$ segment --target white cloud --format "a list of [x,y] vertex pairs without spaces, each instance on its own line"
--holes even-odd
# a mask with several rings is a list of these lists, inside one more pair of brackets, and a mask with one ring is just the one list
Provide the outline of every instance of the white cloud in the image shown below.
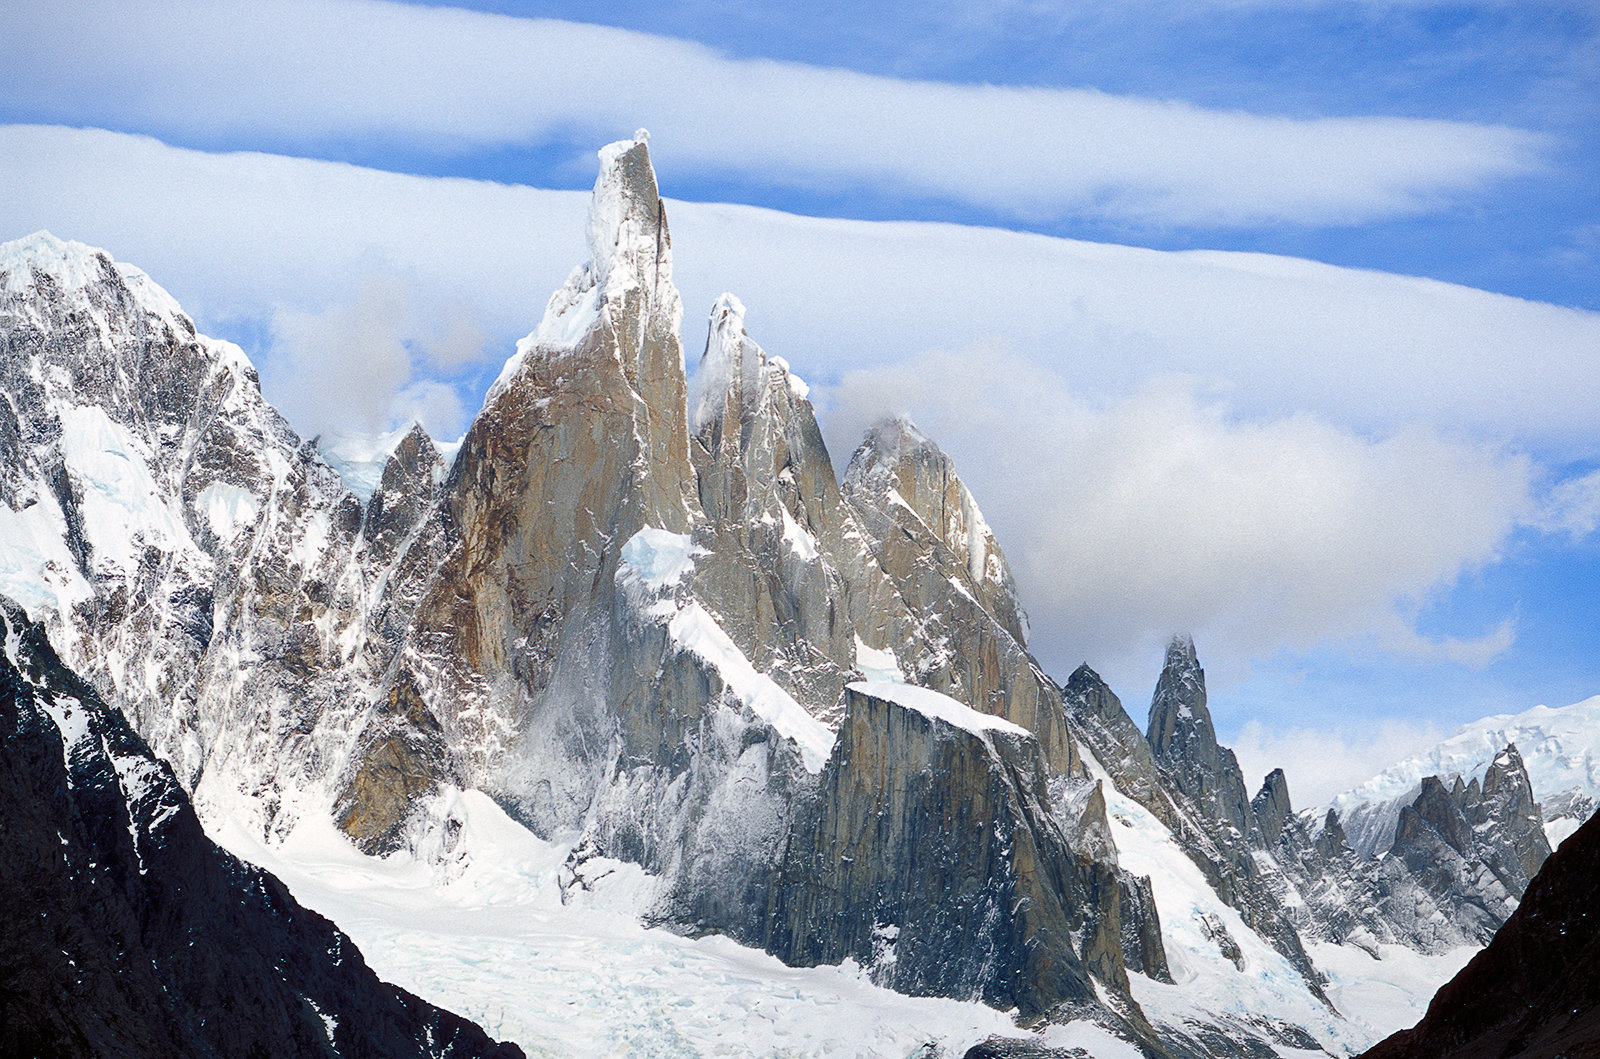
[[1191,380],[1157,379],[1127,398],[1092,402],[1057,372],[1013,355],[983,347],[958,353],[932,353],[889,367],[851,372],[837,388],[831,429],[846,437],[879,414],[907,412],[954,456],[1003,543],[1031,614],[1035,652],[1058,669],[1086,657],[1110,676],[1136,672],[1150,643],[1176,630],[1193,631],[1212,660],[1227,669],[1285,646],[1302,651],[1329,641],[1376,635],[1381,647],[1427,657],[1479,664],[1508,647],[1515,627],[1507,624],[1472,642],[1419,636],[1406,615],[1462,571],[1493,560],[1506,537],[1528,514],[1532,464],[1492,446],[1450,441],[1419,427],[1372,439],[1305,413],[1270,419],[1238,417],[1222,401],[1200,395]]
[[1254,719],[1243,726],[1233,748],[1252,794],[1272,769],[1283,768],[1288,781],[1291,801],[1297,810],[1327,804],[1332,798],[1409,756],[1440,742],[1448,733],[1434,724],[1389,720],[1356,730],[1346,727],[1323,728],[1299,727],[1270,729]]
[[362,279],[351,301],[314,311],[280,306],[272,316],[273,357],[262,366],[263,392],[306,434],[382,433],[418,420],[437,437],[451,439],[461,434],[468,418],[459,395],[447,383],[414,377],[419,364],[454,369],[479,353],[484,331],[459,308],[450,304],[430,314],[418,309],[415,286],[393,275],[377,274]]
[[[1258,254],[1155,251],[954,225],[820,220],[741,206],[670,202],[676,280],[685,294],[687,346],[695,346],[713,299],[732,290],[748,305],[751,333],[812,381],[826,385],[851,369],[890,365],[933,348],[964,348],[989,339],[1068,380],[1085,397],[1127,397],[1153,375],[1182,374],[1228,388],[1229,404],[1242,415],[1270,418],[1304,410],[1368,432],[1393,431],[1412,421],[1582,458],[1599,442],[1593,409],[1600,406],[1600,315],[1435,282]],[[145,137],[50,127],[0,125],[0,230],[10,238],[41,228],[97,245],[150,272],[204,322],[270,318],[279,307],[316,314],[354,303],[367,278],[399,277],[417,301],[425,347],[437,336],[482,330],[483,356],[497,365],[513,339],[535,328],[550,294],[584,256],[585,195],[473,181],[404,176],[341,164],[258,154],[210,154],[167,147]],[[461,364],[457,343],[443,342],[445,367]],[[669,192],[673,171],[657,164]]]
[[1539,527],[1549,532],[1564,532],[1576,539],[1589,535],[1600,528],[1600,469],[1584,475],[1555,483],[1548,494],[1539,522]]
[[678,172],[730,176],[768,186],[865,188],[959,201],[1031,221],[1078,215],[1164,225],[1342,224],[1420,212],[1541,166],[1546,142],[1533,133],[1504,127],[1384,116],[1301,119],[1203,108],[1175,100],[1115,96],[1089,89],[1003,87],[902,80],[769,60],[735,59],[699,44],[599,26],[361,0],[298,0],[267,5],[239,0],[89,0],[64,17],[57,3],[12,4],[0,19],[0,90],[13,110],[67,123],[129,128],[206,143],[225,139],[299,151],[359,139],[443,154],[477,149],[613,139],[648,125],[664,146],[660,159]]
[[[817,220],[744,207],[669,202],[676,275],[689,307],[685,346],[697,348],[703,310],[725,289],[742,296],[753,336],[817,384],[830,443],[842,460],[872,412],[908,410],[955,456],[1016,565],[1046,662],[1067,666],[1087,657],[1120,687],[1145,684],[1148,658],[1136,650],[1179,627],[1202,636],[1209,665],[1220,671],[1281,647],[1358,634],[1405,653],[1478,663],[1504,649],[1512,624],[1460,642],[1419,637],[1409,616],[1462,570],[1494,558],[1508,531],[1526,517],[1534,467],[1505,443],[1551,460],[1600,447],[1600,316],[1432,282],[1261,255],[1160,252],[948,225]],[[233,319],[276,322],[280,345],[267,347],[262,375],[307,434],[424,414],[431,428],[458,415],[437,375],[457,368],[480,331],[495,363],[537,322],[550,295],[583,256],[584,194],[383,173],[337,164],[255,154],[209,155],[106,132],[0,126],[0,233],[17,236],[45,226],[145,268],[219,335]],[[457,390],[469,409],[481,394]]]

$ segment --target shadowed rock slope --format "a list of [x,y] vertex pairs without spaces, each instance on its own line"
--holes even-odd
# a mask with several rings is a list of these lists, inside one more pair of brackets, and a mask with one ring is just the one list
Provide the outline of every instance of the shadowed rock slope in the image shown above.
[[1592,818],[1550,855],[1524,894],[1520,905],[1483,951],[1437,993],[1421,1023],[1384,1040],[1361,1059],[1557,1059],[1586,1059],[1600,1055],[1600,818]]
[[[931,691],[897,684],[861,683],[848,686],[845,721],[822,780],[823,796],[791,834],[769,924],[768,947],[790,963],[813,964],[856,958],[883,984],[916,995],[964,996],[1036,1017],[1064,1001],[1093,1001],[1087,961],[1107,984],[1128,987],[1121,951],[1116,867],[1073,854],[1049,814],[1045,767],[1038,742],[1026,730]],[[1074,937],[1085,937],[1082,960],[1074,950]]]
[[477,1025],[376,979],[351,941],[324,918],[301,907],[276,878],[227,854],[206,839],[183,789],[122,718],[58,660],[42,629],[9,600],[0,598],[5,650],[0,662],[0,906],[0,1054],[70,1056],[398,1056],[513,1059],[524,1054],[515,1045],[493,1043]]

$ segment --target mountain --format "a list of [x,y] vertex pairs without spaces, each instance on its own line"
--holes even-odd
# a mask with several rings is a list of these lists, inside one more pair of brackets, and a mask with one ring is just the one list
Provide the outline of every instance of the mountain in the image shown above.
[[0,889],[0,1052],[10,1055],[260,1055],[521,1057],[520,1047],[492,1042],[478,1026],[378,980],[349,939],[325,919],[301,907],[275,877],[235,859],[207,839],[182,787],[121,716],[60,661],[40,627],[10,600],[0,598],[0,843],[6,866]]
[[1496,755],[1510,743],[1519,747],[1551,846],[1558,845],[1600,807],[1600,700],[1599,696],[1560,708],[1538,706],[1521,713],[1487,717],[1465,724],[1452,736],[1433,747],[1400,762],[1357,787],[1336,797],[1329,805],[1339,812],[1353,843],[1367,854],[1391,840],[1401,806],[1415,799],[1425,776],[1482,778]]
[[1596,915],[1597,881],[1600,877],[1600,819],[1590,818],[1551,855],[1527,889],[1518,907],[1484,950],[1438,992],[1418,1025],[1390,1037],[1363,1055],[1363,1059],[1426,1059],[1432,1057],[1513,1059],[1583,1059],[1600,1055],[1600,915]]
[[320,787],[349,755],[354,716],[382,653],[364,650],[373,585],[385,576],[386,554],[362,541],[363,505],[261,396],[257,375],[237,347],[201,336],[171,298],[142,273],[92,250],[42,233],[4,246],[0,261],[0,572],[0,589],[40,616],[67,662],[124,712],[202,806],[249,817],[260,832],[289,827],[305,805],[320,805]]
[[1194,642],[1173,640],[1142,727],[1087,664],[1059,686],[1027,651],[1028,624],[1003,550],[950,457],[905,418],[875,424],[838,476],[801,379],[747,333],[743,304],[728,294],[714,304],[692,389],[687,378],[670,227],[643,137],[603,148],[588,221],[588,252],[507,363],[459,445],[445,451],[418,427],[402,433],[378,473],[351,486],[262,399],[255,374],[237,348],[205,338],[150,279],[96,251],[40,234],[0,248],[0,586],[36,609],[65,658],[168,761],[207,825],[270,850],[296,849],[295,835],[333,826],[366,857],[414,863],[437,883],[493,852],[461,845],[484,798],[542,840],[564,845],[562,901],[631,865],[646,878],[624,898],[632,916],[691,936],[722,935],[798,966],[853,965],[873,984],[1011,1010],[1043,1039],[1078,1025],[1152,1056],[1257,1055],[1364,1048],[1376,1034],[1335,1007],[1318,945],[1440,954],[1488,940],[1547,850],[1516,751],[1472,783],[1418,786],[1380,857],[1348,842],[1338,814],[1296,814],[1281,771],[1252,796],[1233,754],[1217,741]]

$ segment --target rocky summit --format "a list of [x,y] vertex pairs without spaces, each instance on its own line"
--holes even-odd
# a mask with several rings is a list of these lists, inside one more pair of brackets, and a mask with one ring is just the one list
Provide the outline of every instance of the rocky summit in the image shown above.
[[[1470,770],[1438,770],[1347,810],[1296,811],[1281,769],[1253,789],[1214,730],[1196,644],[1173,639],[1141,727],[1087,663],[1058,684],[1028,651],[1029,624],[1002,546],[949,455],[905,417],[874,424],[839,475],[797,372],[751,336],[737,296],[715,301],[690,385],[668,214],[643,136],[601,150],[581,261],[502,371],[452,456],[417,426],[401,435],[369,496],[356,491],[268,405],[242,351],[206,336],[139,270],[43,233],[0,247],[0,584],[40,625],[7,609],[13,709],[74,700],[7,721],[6,774],[33,793],[15,835],[69,933],[120,938],[139,914],[179,923],[174,894],[158,886],[140,826],[168,835],[151,847],[220,904],[233,938],[275,921],[286,940],[343,953],[348,944],[260,874],[206,846],[198,820],[286,851],[297,834],[326,824],[343,855],[448,880],[463,872],[474,797],[563,851],[562,900],[626,875],[629,914],[683,935],[722,935],[799,967],[842,964],[899,993],[983,1004],[1012,1014],[1019,1038],[982,1044],[994,1054],[1072,1054],[1071,1032],[1157,1058],[1355,1052],[1380,1034],[1336,999],[1352,955],[1390,968],[1484,944],[1507,919],[1549,853],[1542,807],[1514,739]],[[246,993],[279,1051],[298,1051],[306,1033],[422,1034],[449,1054],[480,1054],[489,1040],[403,992],[375,992],[354,957],[330,969],[295,950]],[[34,1022],[6,1022],[9,1033],[84,1033],[92,1051],[112,1030],[57,1018],[73,974],[52,957]],[[176,998],[127,1025],[179,1052],[206,1036]],[[12,880],[8,959],[19,966],[45,937]],[[149,968],[100,980],[129,1009],[170,986]],[[101,945],[94,966],[167,968],[167,955]],[[151,784],[131,792],[116,770],[134,760]],[[84,919],[93,886],[123,895]],[[1563,787],[1562,820],[1581,810],[1583,790]],[[295,982],[301,1007],[267,986]]]

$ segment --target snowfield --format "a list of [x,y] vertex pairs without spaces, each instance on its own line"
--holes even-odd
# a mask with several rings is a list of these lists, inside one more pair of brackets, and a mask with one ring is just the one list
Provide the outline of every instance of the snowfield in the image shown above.
[[[465,822],[454,849],[432,865],[406,853],[378,859],[358,852],[322,814],[306,814],[281,843],[266,845],[227,814],[209,814],[208,834],[231,852],[276,874],[303,904],[330,918],[352,937],[380,977],[479,1022],[491,1035],[519,1043],[531,1057],[689,1056],[910,1057],[929,1044],[954,1057],[991,1035],[1026,1037],[1007,1014],[976,1003],[906,996],[875,986],[856,964],[798,969],[720,936],[690,938],[639,923],[654,894],[654,881],[636,865],[605,859],[587,860],[577,876],[566,866],[576,834],[550,843],[531,834],[480,791],[448,793],[449,813]],[[1419,1019],[1434,991],[1472,957],[1469,948],[1430,958],[1396,946],[1382,946],[1381,961],[1354,947],[1317,943],[1311,956],[1330,979],[1328,993],[1344,1018],[1327,1011],[1307,993],[1297,974],[1208,890],[1193,865],[1142,807],[1111,791],[1108,802],[1124,866],[1152,877],[1176,987],[1133,974],[1134,993],[1152,1019],[1172,1025],[1271,1012],[1307,1024],[1330,1054],[1350,1055]],[[1137,1059],[1138,1051],[1095,1025],[1082,1022],[1045,1028],[1035,1040],[1052,1047],[1081,1048],[1097,1059]],[[1225,922],[1247,953],[1242,973],[1196,932],[1202,911]]]
[[[652,882],[636,865],[590,859],[583,868],[590,890],[562,871],[571,845],[539,840],[478,791],[450,794],[465,825],[454,851],[442,866],[429,866],[403,853],[384,860],[362,855],[321,816],[308,815],[280,845],[268,846],[225,819],[209,821],[211,837],[237,855],[274,872],[303,904],[329,917],[353,938],[378,976],[477,1021],[493,1036],[518,1042],[532,1057],[672,1056],[905,1057],[932,1043],[955,1055],[991,1035],[1023,1036],[1005,1013],[978,1004],[905,996],[873,985],[856,965],[792,969],[773,957],[717,936],[695,939],[640,925],[637,912],[650,897]],[[1092,1025],[1053,1027],[1044,1040],[1053,1045],[1082,1047],[1108,1059],[1136,1059],[1137,1051]]]

